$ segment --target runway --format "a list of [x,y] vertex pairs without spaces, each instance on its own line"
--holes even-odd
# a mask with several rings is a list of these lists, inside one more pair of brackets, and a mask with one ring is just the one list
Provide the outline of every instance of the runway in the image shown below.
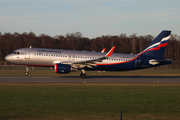
[[166,77],[158,76],[123,76],[89,76],[85,79],[83,79],[78,76],[60,76],[56,77],[52,76],[54,77],[0,77],[0,83],[180,83],[180,76],[164,76]]

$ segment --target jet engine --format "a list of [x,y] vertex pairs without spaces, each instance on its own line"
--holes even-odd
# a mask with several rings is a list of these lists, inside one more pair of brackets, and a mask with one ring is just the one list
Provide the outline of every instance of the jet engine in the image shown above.
[[58,63],[56,64],[55,65],[55,72],[58,73],[62,74],[66,73],[70,73],[71,71],[71,65],[66,64],[62,64]]

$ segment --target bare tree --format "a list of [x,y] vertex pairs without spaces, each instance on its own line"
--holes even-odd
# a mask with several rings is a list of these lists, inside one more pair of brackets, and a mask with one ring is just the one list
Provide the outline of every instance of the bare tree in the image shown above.
[[130,36],[132,49],[132,53],[134,54],[138,53],[136,51],[137,41],[138,43],[137,39],[136,34],[134,34]]

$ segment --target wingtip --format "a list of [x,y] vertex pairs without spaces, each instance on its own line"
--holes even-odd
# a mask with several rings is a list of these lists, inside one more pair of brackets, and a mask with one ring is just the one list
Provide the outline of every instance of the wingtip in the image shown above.
[[102,53],[104,53],[106,49],[105,47],[101,52]]
[[113,52],[116,47],[117,46],[113,46],[110,51],[106,54],[106,57],[110,57],[111,56]]

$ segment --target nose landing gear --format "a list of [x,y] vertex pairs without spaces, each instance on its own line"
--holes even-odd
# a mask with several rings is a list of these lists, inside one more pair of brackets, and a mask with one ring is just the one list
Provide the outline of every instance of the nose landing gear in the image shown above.
[[29,72],[29,66],[26,66],[26,72],[24,73],[26,77],[27,76],[29,75],[28,70]]

